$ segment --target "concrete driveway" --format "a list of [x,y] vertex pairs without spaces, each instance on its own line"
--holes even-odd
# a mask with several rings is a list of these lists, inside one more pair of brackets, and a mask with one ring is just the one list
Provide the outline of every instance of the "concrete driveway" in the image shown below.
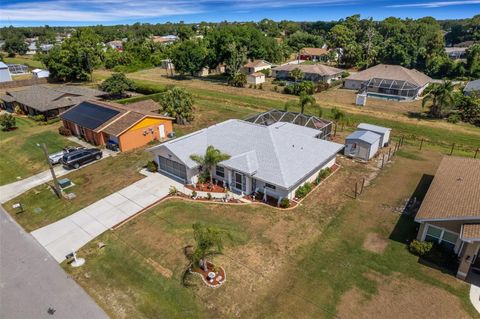
[[[0,203],[4,203],[9,200],[14,198],[35,187],[48,182],[52,180],[50,169],[24,179],[6,185],[0,186]],[[54,169],[56,176],[60,177],[65,175],[75,170],[64,169],[61,165],[56,165]],[[103,156],[101,160],[116,154],[115,152],[108,150],[103,150]],[[95,163],[99,161],[95,161],[84,165],[79,168],[79,169]]]
[[[58,264],[32,236],[25,232],[0,206],[0,318],[4,319],[27,318],[67,318],[72,319],[93,318],[97,319],[109,318],[104,312],[72,278],[68,276]],[[48,313],[50,307],[53,314]]]
[[183,188],[183,185],[165,176],[158,173],[143,172],[147,177],[111,195],[104,198],[81,210],[63,219],[34,231],[31,233],[37,240],[54,258],[58,262],[62,262],[67,254],[82,247],[100,234],[163,198],[168,194],[170,186],[172,185],[179,189]]

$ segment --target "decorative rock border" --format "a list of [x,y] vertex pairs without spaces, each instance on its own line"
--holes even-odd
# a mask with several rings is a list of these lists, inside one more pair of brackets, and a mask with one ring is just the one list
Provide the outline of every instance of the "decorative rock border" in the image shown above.
[[[217,288],[221,286],[226,282],[227,278],[226,273],[223,267],[220,266],[221,272],[223,273],[222,280],[217,283],[218,284],[213,284],[208,281],[204,275],[196,271],[193,271],[191,267],[189,268],[189,272],[192,274],[197,275],[201,277],[203,282],[209,287],[212,288]],[[209,262],[208,263],[208,264],[213,266],[213,264]]]

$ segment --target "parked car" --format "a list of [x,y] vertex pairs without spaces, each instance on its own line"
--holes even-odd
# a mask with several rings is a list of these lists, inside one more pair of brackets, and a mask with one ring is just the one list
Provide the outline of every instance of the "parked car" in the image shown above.
[[92,161],[101,159],[103,155],[102,151],[97,148],[91,148],[89,149],[82,149],[71,152],[63,156],[61,162],[64,166],[77,169],[82,165]]
[[48,156],[50,163],[53,165],[60,163],[61,160],[64,155],[72,152],[77,150],[84,149],[84,147],[73,147],[69,146],[67,147],[66,147],[61,151],[51,154]]

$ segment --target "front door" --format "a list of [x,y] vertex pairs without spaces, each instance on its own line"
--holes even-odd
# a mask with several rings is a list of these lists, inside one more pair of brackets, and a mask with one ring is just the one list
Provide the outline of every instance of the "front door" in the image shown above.
[[236,172],[234,172],[234,188],[240,191],[245,191],[245,177],[243,174]]
[[159,138],[162,139],[166,137],[165,130],[165,126],[166,125],[163,124],[159,125]]

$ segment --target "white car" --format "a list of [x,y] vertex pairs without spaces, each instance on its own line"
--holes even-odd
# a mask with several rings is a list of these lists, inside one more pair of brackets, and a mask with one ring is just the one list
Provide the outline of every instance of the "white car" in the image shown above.
[[62,151],[51,154],[48,157],[51,164],[54,165],[59,163],[63,156],[64,155],[69,153],[80,149],[84,149],[84,147],[67,147],[62,150]]

